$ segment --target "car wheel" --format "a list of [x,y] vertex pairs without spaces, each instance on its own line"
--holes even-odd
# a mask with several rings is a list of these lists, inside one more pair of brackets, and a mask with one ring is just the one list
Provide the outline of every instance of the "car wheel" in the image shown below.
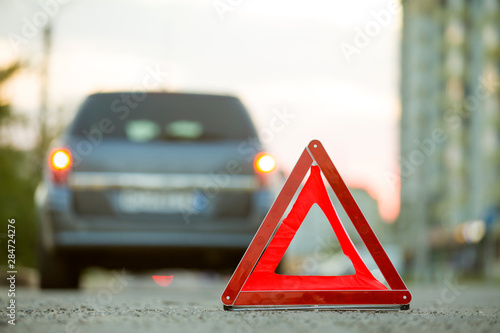
[[48,251],[40,245],[38,247],[38,258],[40,278],[40,289],[78,289],[80,271],[79,267],[72,263],[66,258],[64,258],[51,251]]

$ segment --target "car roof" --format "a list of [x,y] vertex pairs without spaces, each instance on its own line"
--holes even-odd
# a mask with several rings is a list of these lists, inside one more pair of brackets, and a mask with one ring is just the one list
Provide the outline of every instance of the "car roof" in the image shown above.
[[100,92],[94,93],[88,96],[89,97],[104,95],[115,95],[145,93],[148,95],[161,95],[176,96],[174,95],[183,96],[201,97],[210,98],[226,98],[239,99],[235,96],[226,94],[216,94],[198,93],[176,92],[169,92],[147,91],[142,91],[138,90],[136,91],[122,91],[104,92]]

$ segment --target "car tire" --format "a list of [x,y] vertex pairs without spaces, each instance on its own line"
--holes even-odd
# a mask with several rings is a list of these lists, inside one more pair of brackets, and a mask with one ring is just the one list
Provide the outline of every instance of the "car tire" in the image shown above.
[[80,271],[79,267],[74,264],[69,262],[69,260],[51,251],[48,251],[39,245],[38,250],[38,257],[40,280],[40,289],[77,289],[79,284],[79,279]]

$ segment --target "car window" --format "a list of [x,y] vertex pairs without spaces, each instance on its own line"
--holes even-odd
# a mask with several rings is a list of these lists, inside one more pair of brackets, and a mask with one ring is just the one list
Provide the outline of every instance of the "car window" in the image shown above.
[[197,121],[181,120],[177,120],[170,123],[165,126],[165,134],[170,138],[179,138],[190,139],[194,140],[199,139],[202,135],[204,131],[202,122]]
[[138,120],[133,120],[127,121],[125,125],[125,129],[126,137],[131,141],[140,142],[144,142],[151,141],[158,137],[161,131],[160,126],[156,123],[152,121],[145,119]]
[[91,95],[83,104],[76,117],[70,130],[71,135],[84,136],[93,129],[100,128],[104,138],[123,138],[136,142],[161,141],[195,141],[240,140],[256,136],[255,129],[245,108],[237,98],[226,96],[183,94],[151,93],[137,101],[133,99],[134,94],[120,93]]

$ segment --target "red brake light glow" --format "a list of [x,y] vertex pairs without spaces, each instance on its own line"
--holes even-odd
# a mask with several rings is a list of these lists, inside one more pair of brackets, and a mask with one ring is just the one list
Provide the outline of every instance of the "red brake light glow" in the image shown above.
[[166,287],[171,284],[172,281],[174,277],[173,275],[171,276],[152,276],[153,280],[159,285],[163,287]]
[[68,149],[64,148],[57,148],[52,150],[49,156],[49,160],[48,162],[51,172],[50,171],[52,181],[56,184],[62,185],[66,183],[68,177],[71,170],[72,162],[73,162],[71,153]]

